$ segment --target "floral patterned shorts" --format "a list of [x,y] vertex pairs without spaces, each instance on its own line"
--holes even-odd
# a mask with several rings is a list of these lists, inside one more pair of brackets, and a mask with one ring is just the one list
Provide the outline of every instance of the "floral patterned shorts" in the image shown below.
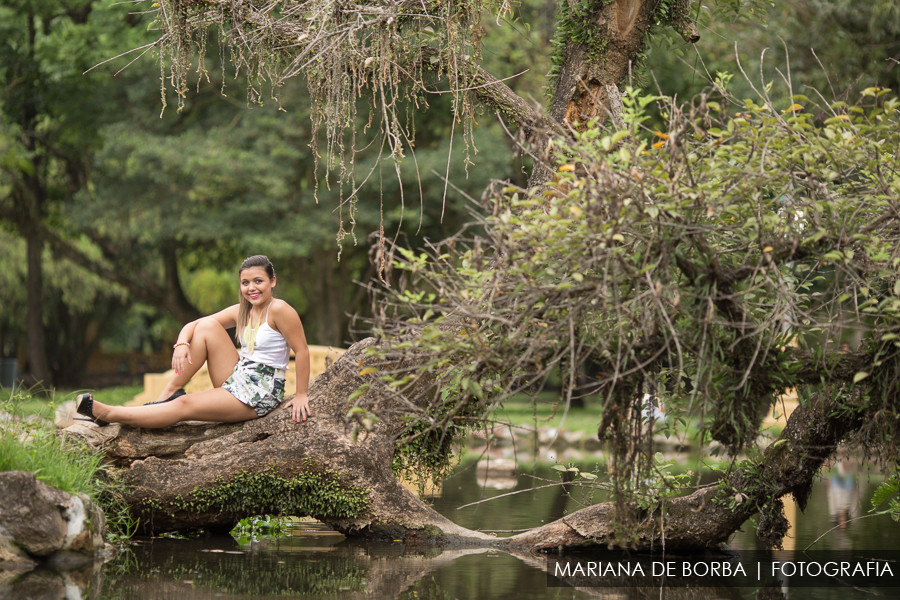
[[264,416],[279,406],[283,400],[285,385],[285,371],[243,358],[241,358],[235,367],[233,373],[224,383],[222,387],[228,391],[241,402],[251,407],[259,417]]

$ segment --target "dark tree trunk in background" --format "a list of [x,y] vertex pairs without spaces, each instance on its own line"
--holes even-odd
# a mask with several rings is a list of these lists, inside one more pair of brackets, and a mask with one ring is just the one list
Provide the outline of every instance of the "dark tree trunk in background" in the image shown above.
[[[43,320],[44,300],[44,289],[42,259],[44,244],[42,229],[46,199],[46,192],[41,183],[39,175],[43,165],[42,155],[37,146],[37,106],[38,96],[33,73],[23,73],[24,98],[21,123],[25,148],[30,153],[31,171],[24,176],[24,183],[14,194],[19,228],[26,242],[27,282],[27,314],[26,318],[28,370],[33,379],[46,385],[51,384],[46,352],[45,330]],[[35,56],[36,31],[35,15],[31,12],[28,19],[28,60],[30,65],[36,65]]]
[[45,330],[43,321],[44,299],[44,288],[42,264],[43,238],[38,228],[26,226],[25,231],[27,263],[27,314],[26,318],[27,334],[27,340],[28,372],[34,380],[48,385],[52,384],[47,361]]
[[165,305],[179,321],[185,323],[199,318],[201,315],[197,308],[190,302],[185,293],[180,281],[179,270],[176,248],[177,244],[175,240],[169,240],[161,246],[160,251],[164,268],[164,278],[163,285]]

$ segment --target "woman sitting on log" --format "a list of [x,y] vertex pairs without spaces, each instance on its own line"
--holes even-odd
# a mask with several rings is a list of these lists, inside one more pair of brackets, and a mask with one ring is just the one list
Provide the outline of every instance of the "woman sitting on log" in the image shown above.
[[[302,324],[297,312],[286,302],[272,297],[276,279],[273,265],[266,256],[256,255],[245,259],[239,269],[240,303],[186,324],[181,331],[174,346],[172,365],[175,373],[156,401],[133,407],[103,405],[87,392],[76,397],[76,411],[101,426],[112,422],[147,428],[166,427],[185,420],[224,422],[240,422],[264,416],[280,405],[284,396],[285,372],[289,364],[290,350],[294,350],[297,373],[297,393],[283,408],[291,408],[293,421],[306,420],[310,415],[307,391],[310,371],[308,349]],[[187,395],[183,388],[205,361],[208,365],[208,371],[215,388]],[[239,353],[225,330],[236,326],[236,337],[241,345]]]

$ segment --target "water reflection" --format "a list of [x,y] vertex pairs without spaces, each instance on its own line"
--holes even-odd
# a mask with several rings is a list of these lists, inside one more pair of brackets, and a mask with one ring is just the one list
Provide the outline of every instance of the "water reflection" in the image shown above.
[[[690,600],[704,598],[738,599],[769,598],[854,600],[873,597],[869,592],[842,587],[797,589],[763,588],[644,588],[639,580],[606,581],[604,587],[579,587],[579,580],[561,582],[571,587],[549,587],[544,556],[518,556],[480,549],[446,551],[352,541],[316,522],[297,522],[289,530],[289,536],[239,543],[229,536],[208,536],[185,540],[160,538],[137,540],[126,553],[108,563],[80,571],[59,573],[47,568],[26,574],[0,573],[0,598],[131,599],[149,600],[177,598],[181,600],[284,597],[349,599],[376,598],[483,598],[515,600],[581,598]],[[603,498],[582,488],[545,487],[560,477],[550,466],[514,465],[496,456],[483,463],[476,459],[464,463],[444,482],[439,497],[432,499],[436,509],[464,527],[494,531],[501,536],[549,522]],[[880,479],[860,470],[855,463],[841,461],[816,482],[805,513],[786,507],[792,527],[786,547],[802,549],[814,541],[816,550],[865,549],[900,549],[900,528],[887,517],[852,519],[857,514],[863,514]],[[755,550],[754,524],[750,523],[732,539],[735,549]],[[488,497],[496,500],[473,504]]]
[[115,562],[107,566],[109,574],[98,597],[143,600],[182,598],[263,598],[279,596],[318,598],[395,598],[432,571],[468,554],[486,552],[482,550],[462,550],[443,552],[432,549],[408,549],[398,544],[363,544],[351,542],[321,525],[302,524],[291,529],[289,536],[241,545],[229,536],[211,536],[188,540],[158,539],[140,541],[132,546],[132,555],[121,559],[140,568],[121,567]]
[[858,516],[860,507],[859,486],[856,465],[849,459],[845,458],[837,462],[832,469],[827,482],[829,514],[832,522],[842,530],[846,529],[849,521]]
[[[293,532],[291,536],[241,547],[229,537],[207,537],[194,540],[155,539],[137,543],[128,561],[141,567],[117,572],[115,563],[107,567],[110,571],[99,593],[90,597],[136,600],[231,598],[259,598],[284,597],[356,600],[366,598],[458,598],[527,599],[597,598],[628,600],[659,596],[659,591],[639,587],[640,581],[610,579],[601,587],[577,587],[581,582],[574,580],[562,582],[566,587],[549,587],[544,557],[514,556],[501,552],[469,549],[448,551],[411,549],[395,544],[362,544],[326,531],[307,527],[305,533]],[[666,589],[664,597],[673,600],[721,599],[734,600],[742,597],[739,589],[702,587]]]
[[101,584],[103,575],[103,566],[101,562],[78,570],[57,570],[50,567],[43,567],[27,572],[0,570],[0,599],[58,600],[56,599],[79,600],[84,597],[84,592],[93,589],[98,589]]

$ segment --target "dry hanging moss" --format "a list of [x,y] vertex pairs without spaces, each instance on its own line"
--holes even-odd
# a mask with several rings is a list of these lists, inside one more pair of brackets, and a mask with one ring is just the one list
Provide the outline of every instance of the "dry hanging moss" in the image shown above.
[[[194,74],[201,80],[205,75],[203,60],[213,30],[217,32],[220,54],[234,65],[235,74],[247,77],[250,102],[262,101],[266,87],[272,90],[272,97],[286,79],[302,74],[306,79],[312,103],[313,147],[317,169],[324,163],[326,172],[335,175],[325,183],[338,185],[342,199],[349,198],[349,222],[353,223],[355,182],[353,176],[353,161],[357,148],[357,128],[360,122],[380,135],[382,154],[400,159],[412,136],[412,113],[403,106],[422,106],[426,93],[434,90],[437,80],[448,86],[454,97],[454,114],[469,137],[473,101],[468,91],[480,45],[480,17],[489,8],[502,13],[509,9],[507,1],[478,0],[431,2],[393,0],[359,3],[341,0],[160,0],[157,5],[164,106],[167,87],[174,91],[181,107]],[[360,105],[369,109],[365,116],[358,113]],[[346,216],[342,211],[341,238]]]

